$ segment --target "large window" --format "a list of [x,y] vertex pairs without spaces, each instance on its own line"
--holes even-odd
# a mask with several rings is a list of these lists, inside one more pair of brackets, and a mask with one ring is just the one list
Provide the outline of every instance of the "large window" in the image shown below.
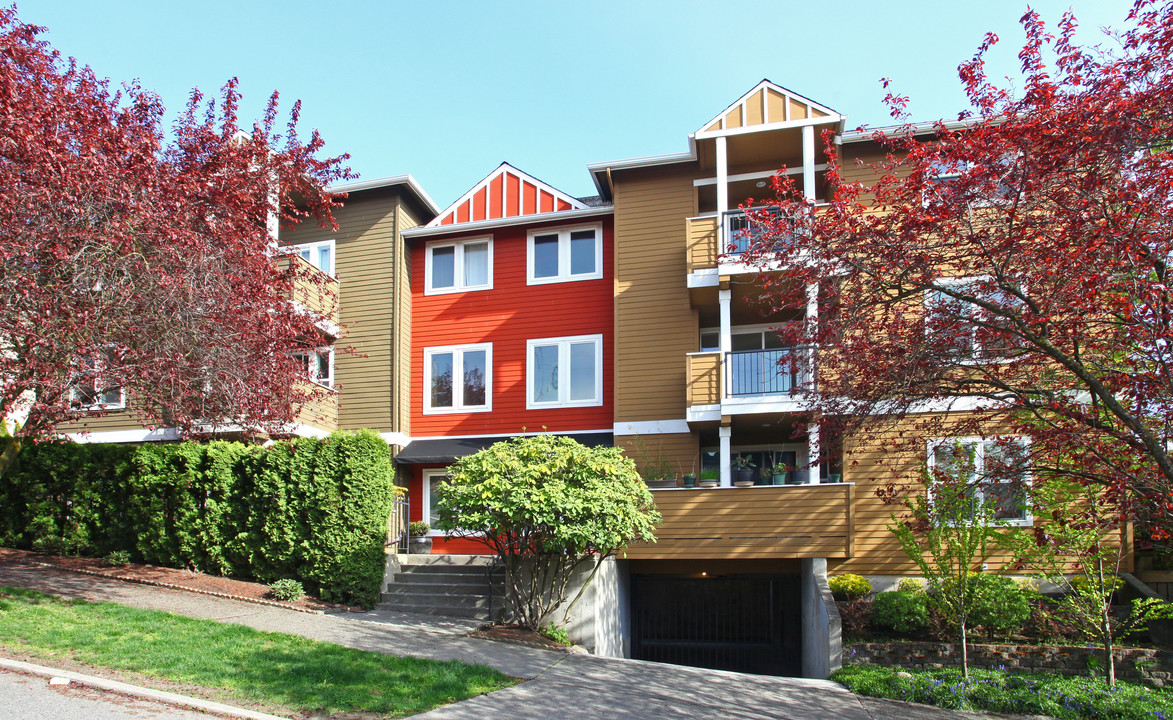
[[102,410],[121,409],[125,407],[125,396],[122,388],[112,380],[108,371],[109,360],[104,357],[99,359],[90,358],[77,361],[73,383],[70,389],[70,406],[76,410]]
[[491,405],[492,344],[478,344],[472,345],[428,348],[424,350],[424,412],[429,414],[490,411]]
[[602,225],[531,231],[528,236],[527,259],[527,285],[595,279],[602,278]]
[[493,276],[492,238],[481,238],[456,241],[439,241],[428,244],[426,248],[426,280],[425,291],[426,295],[491,289]]
[[333,277],[335,270],[334,258],[335,254],[335,240],[329,240],[290,246],[289,251],[300,256],[303,260]]
[[[941,342],[945,349],[958,359],[976,361],[1006,359],[1020,344],[1009,318],[1021,310],[1022,304],[1018,298],[1000,289],[987,287],[991,282],[985,277],[939,280],[936,284],[942,289],[927,290],[925,294],[925,328],[930,338]],[[978,299],[989,304],[993,309],[966,300],[961,297]]]
[[294,360],[298,363],[304,374],[311,381],[328,388],[333,388],[333,367],[334,353],[332,347],[320,347],[310,351],[302,351],[293,353]]
[[602,405],[602,335],[582,336],[533,340],[527,341],[527,408],[593,406]]
[[928,445],[928,463],[931,476],[947,476],[953,481],[964,482],[975,507],[979,503],[988,503],[992,505],[994,519],[1003,524],[1016,525],[1031,525],[1027,493],[1030,481],[1029,466],[1029,439],[1019,436],[988,438],[943,438],[930,441]]
[[429,535],[435,536],[444,534],[436,528],[438,518],[435,511],[436,505],[436,490],[443,483],[449,481],[445,469],[424,469],[423,474],[422,519],[429,525],[430,529]]

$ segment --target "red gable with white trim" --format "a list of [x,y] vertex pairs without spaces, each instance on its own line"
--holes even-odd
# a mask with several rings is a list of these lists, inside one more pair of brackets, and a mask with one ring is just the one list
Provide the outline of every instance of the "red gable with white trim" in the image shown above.
[[430,227],[525,216],[562,211],[587,209],[586,205],[506,163],[502,163],[499,167],[425,226]]

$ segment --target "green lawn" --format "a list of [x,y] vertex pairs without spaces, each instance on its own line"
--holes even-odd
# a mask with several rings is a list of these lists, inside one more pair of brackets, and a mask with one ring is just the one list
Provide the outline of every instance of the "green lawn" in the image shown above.
[[274,712],[373,712],[397,718],[509,686],[516,681],[489,667],[384,655],[283,634],[100,602],[70,601],[23,589],[0,588],[0,645],[41,657],[64,656],[77,662],[212,688],[220,701],[254,701]]

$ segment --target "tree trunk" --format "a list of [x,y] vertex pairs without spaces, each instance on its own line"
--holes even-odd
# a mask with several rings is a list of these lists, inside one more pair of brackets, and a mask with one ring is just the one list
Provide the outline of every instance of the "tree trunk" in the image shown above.
[[966,621],[962,620],[960,624],[961,638],[961,648],[963,679],[968,680],[969,678],[968,670],[967,625]]
[[22,440],[18,437],[13,436],[0,455],[0,479],[4,476],[14,462],[22,447]]
[[1111,629],[1110,604],[1105,603],[1105,611],[1102,620],[1102,630],[1104,641],[1104,654],[1107,683],[1109,687],[1114,687],[1116,683],[1114,661],[1114,640]]

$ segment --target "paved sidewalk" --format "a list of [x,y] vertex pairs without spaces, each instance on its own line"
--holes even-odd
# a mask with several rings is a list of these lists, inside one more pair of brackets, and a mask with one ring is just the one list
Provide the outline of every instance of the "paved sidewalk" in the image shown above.
[[283,632],[371,651],[487,665],[529,682],[415,716],[427,720],[477,720],[500,717],[523,720],[702,718],[761,718],[781,720],[898,720],[951,720],[992,716],[856,697],[831,681],[759,676],[654,663],[575,655],[461,636],[476,623],[391,612],[313,614],[90,576],[13,561],[0,563],[0,585],[12,585],[70,597],[109,602],[244,625],[261,630]]

